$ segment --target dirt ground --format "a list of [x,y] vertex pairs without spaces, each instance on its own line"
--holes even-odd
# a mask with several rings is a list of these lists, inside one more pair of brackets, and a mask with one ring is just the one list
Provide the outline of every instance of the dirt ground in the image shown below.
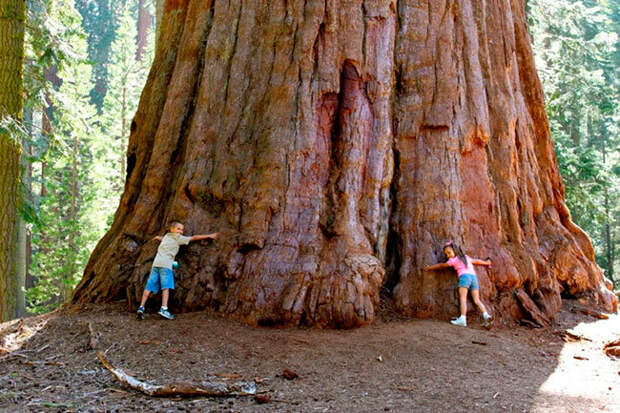
[[[466,328],[452,326],[447,322],[428,320],[404,320],[386,311],[372,326],[346,331],[303,329],[252,328],[206,312],[181,314],[172,322],[151,314],[140,322],[120,304],[94,307],[76,312],[61,311],[0,325],[0,378],[0,412],[102,412],[106,411],[169,412],[290,412],[471,412],[620,412],[620,362],[605,355],[602,348],[605,342],[620,338],[620,316],[614,315],[605,321],[569,311],[577,304],[568,302],[551,328],[499,327],[484,331],[475,320]],[[99,341],[97,345],[114,365],[143,380],[159,384],[174,381],[189,381],[238,380],[256,380],[257,391],[271,400],[261,405],[252,397],[154,398],[127,388],[99,363],[95,351],[89,348],[89,321]],[[300,376],[290,381],[281,375],[285,368],[295,372]],[[561,338],[566,330],[584,338],[576,341]]]

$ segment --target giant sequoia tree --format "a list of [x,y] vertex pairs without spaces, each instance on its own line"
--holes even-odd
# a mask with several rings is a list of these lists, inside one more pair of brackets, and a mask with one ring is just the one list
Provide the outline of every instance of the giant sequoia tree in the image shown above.
[[146,240],[163,232],[169,220],[182,220],[190,233],[221,231],[220,240],[192,245],[180,252],[174,301],[178,310],[197,310],[208,306],[253,324],[299,324],[352,327],[372,321],[383,285],[392,291],[396,306],[406,315],[444,318],[456,311],[453,273],[423,273],[422,266],[437,262],[442,243],[450,238],[465,245],[470,255],[493,257],[494,267],[480,271],[483,297],[506,320],[523,317],[525,311],[549,317],[559,309],[562,295],[583,297],[608,310],[616,309],[616,298],[606,289],[588,237],[570,221],[528,37],[522,0],[383,0],[207,1],[167,0],[154,63],[131,129],[125,189],[111,229],[96,247],[73,299],[76,303],[127,298],[133,303],[141,292],[157,245]]

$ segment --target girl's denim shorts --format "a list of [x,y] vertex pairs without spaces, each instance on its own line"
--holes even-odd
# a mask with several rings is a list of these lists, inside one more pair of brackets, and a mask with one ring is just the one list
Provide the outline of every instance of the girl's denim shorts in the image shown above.
[[462,274],[459,278],[458,287],[465,287],[472,290],[476,290],[480,288],[478,282],[477,277],[475,274],[471,274],[465,273],[466,274]]

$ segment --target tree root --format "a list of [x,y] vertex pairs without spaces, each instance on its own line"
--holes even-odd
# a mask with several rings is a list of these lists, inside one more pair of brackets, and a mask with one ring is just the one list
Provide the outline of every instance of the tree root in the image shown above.
[[113,366],[106,358],[102,351],[98,351],[97,356],[103,366],[109,370],[120,382],[133,389],[141,392],[150,396],[160,397],[179,396],[210,396],[221,397],[244,396],[252,396],[256,394],[256,386],[254,382],[245,382],[241,381],[230,384],[222,382],[203,382],[198,384],[189,382],[174,382],[162,385],[156,385],[147,383],[139,380],[128,374],[121,369]]

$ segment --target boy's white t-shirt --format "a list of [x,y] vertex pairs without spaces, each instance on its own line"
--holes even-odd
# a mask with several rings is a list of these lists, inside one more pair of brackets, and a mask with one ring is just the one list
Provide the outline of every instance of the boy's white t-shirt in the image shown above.
[[174,259],[179,250],[179,246],[189,244],[191,238],[177,233],[166,233],[164,236],[158,248],[158,250],[154,260],[152,266],[156,267],[172,269]]

